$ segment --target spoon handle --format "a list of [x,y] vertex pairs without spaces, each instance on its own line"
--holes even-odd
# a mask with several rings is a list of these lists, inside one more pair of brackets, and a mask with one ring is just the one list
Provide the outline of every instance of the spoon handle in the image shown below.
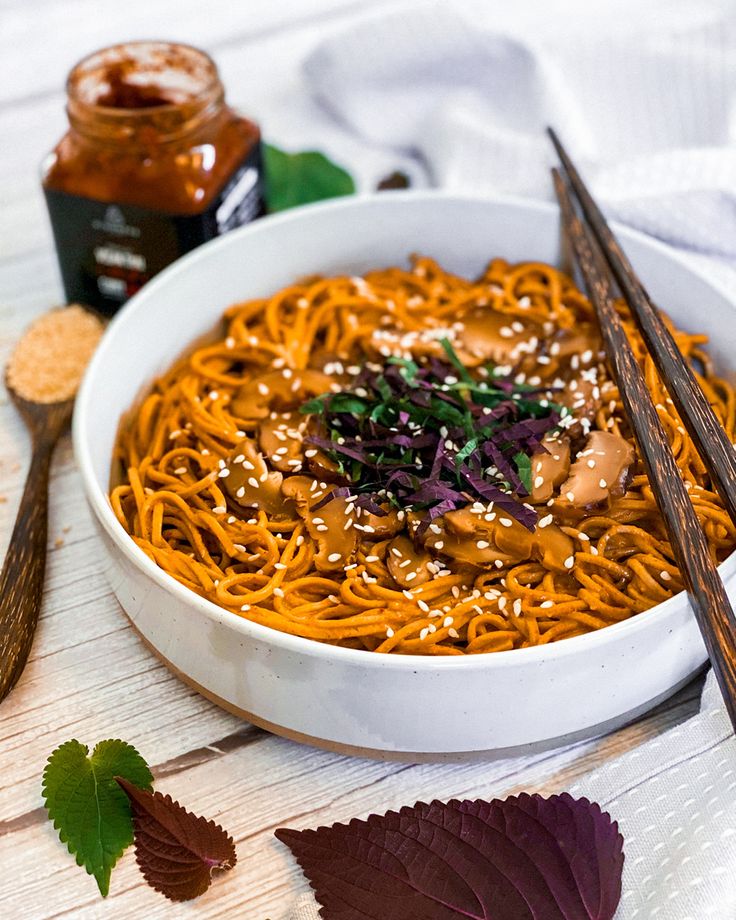
[[32,644],[41,604],[47,547],[49,470],[56,439],[41,438],[34,449],[23,495],[0,578],[0,702],[10,692],[24,669]]

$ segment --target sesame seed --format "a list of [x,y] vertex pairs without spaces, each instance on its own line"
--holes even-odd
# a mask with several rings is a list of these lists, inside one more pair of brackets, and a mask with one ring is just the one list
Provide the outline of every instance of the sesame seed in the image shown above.
[[587,461],[586,461],[588,468],[593,469],[596,465],[596,461],[591,459]]
[[187,471],[186,467],[179,467],[174,470],[174,474],[177,475],[184,475]]
[[569,491],[566,493],[566,497],[568,501],[573,502],[575,497],[573,492]]
[[455,638],[455,639],[459,638],[459,634],[456,629],[453,627],[448,630],[448,634],[451,638]]
[[259,393],[264,396],[269,394],[269,388],[266,384],[261,381],[257,384],[257,388]]
[[553,522],[553,514],[549,514],[539,520],[538,525],[541,529],[542,528],[546,527]]
[[390,627],[389,626],[386,630],[386,634],[387,638],[392,638],[394,635],[394,630]]
[[337,552],[335,552],[328,555],[328,561],[332,563],[339,561],[341,558],[341,554]]
[[284,590],[279,587],[275,587],[273,590],[273,594],[277,597],[281,598],[284,597]]
[[497,605],[499,610],[504,610],[506,606],[508,600],[504,597],[500,597],[498,600],[498,604]]
[[516,598],[513,603],[513,612],[515,616],[520,616],[522,611],[522,602],[520,598]]
[[225,506],[216,506],[212,508],[212,510],[214,514],[222,514],[226,513],[226,509],[227,510]]
[[489,548],[489,542],[484,540],[478,540],[476,543],[477,548],[481,550],[483,550]]
[[278,563],[274,563],[274,568],[277,570],[283,570],[287,569],[287,565],[281,562],[276,562]]
[[566,569],[571,569],[574,565],[575,560],[573,555],[571,555],[564,561],[564,565]]
[[509,528],[513,525],[511,519],[507,518],[501,518],[500,517],[499,522],[502,526]]
[[540,475],[535,478],[534,483],[534,487],[536,488],[540,488],[544,483],[544,478]]
[[605,489],[607,488],[607,481],[602,478],[599,480],[599,484],[600,488]]
[[379,557],[375,555],[369,555],[371,556],[366,556],[365,561],[369,563],[373,563],[378,562],[380,561]]
[[225,478],[230,475],[230,469],[226,468],[219,471],[218,476],[220,478]]
[[425,627],[420,630],[420,640],[422,640],[426,639],[427,635],[428,635],[429,631],[428,627]]
[[243,604],[240,609],[242,610],[240,611],[247,611],[251,609],[250,605],[248,604]]
[[660,578],[665,581],[667,581],[671,580],[671,576],[668,571],[662,570],[660,573]]
[[259,488],[259,484],[258,480],[254,477],[249,477],[248,481],[247,479],[249,485],[253,488],[257,489]]
[[541,608],[547,609],[554,606],[554,602],[550,600],[545,600],[547,601],[543,601],[540,605]]

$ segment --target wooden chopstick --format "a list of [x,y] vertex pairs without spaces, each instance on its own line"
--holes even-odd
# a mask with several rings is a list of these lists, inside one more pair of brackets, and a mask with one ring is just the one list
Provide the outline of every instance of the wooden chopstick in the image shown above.
[[594,237],[575,212],[567,185],[557,169],[552,172],[564,227],[597,314],[606,353],[622,401],[647,471],[652,489],[666,526],[669,538],[733,726],[736,731],[736,619],[724,587],[709,553],[707,540],[679,471],[641,369],[630,345],[615,307],[613,291],[605,259]]
[[675,341],[634,270],[599,208],[553,129],[547,128],[569,182],[580,204],[581,208],[625,299],[631,308],[632,315],[677,410],[732,520],[736,525],[736,451],[697,381],[691,368],[684,359]]

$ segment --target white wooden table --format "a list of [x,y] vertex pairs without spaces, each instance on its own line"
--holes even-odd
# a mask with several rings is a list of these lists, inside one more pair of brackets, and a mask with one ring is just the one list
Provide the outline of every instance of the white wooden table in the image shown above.
[[[28,667],[14,692],[0,708],[0,918],[18,918],[231,916],[279,920],[306,885],[289,853],[272,837],[275,827],[317,825],[432,798],[503,795],[521,789],[549,791],[565,788],[575,777],[691,715],[697,706],[701,682],[694,683],[641,721],[608,737],[544,755],[468,765],[412,765],[369,762],[325,753],[274,737],[219,710],[179,682],[142,646],[126,622],[101,573],[100,552],[67,438],[58,450],[52,477],[48,572],[42,617]],[[39,181],[39,162],[64,130],[62,83],[70,66],[87,51],[127,38],[169,38],[200,45],[215,55],[232,101],[260,121],[268,138],[285,147],[334,149],[329,122],[311,102],[300,79],[299,62],[327,30],[340,27],[367,4],[353,0],[209,1],[175,0],[0,0],[0,361],[3,365],[23,326],[62,297]],[[40,793],[41,774],[49,752],[71,736],[90,746],[107,737],[120,737],[134,744],[153,766],[158,786],[194,810],[219,820],[235,837],[240,863],[194,904],[176,907],[146,886],[129,851],[113,874],[110,895],[103,902],[92,878],[77,868],[46,819]],[[28,458],[29,441],[18,416],[3,394],[0,400],[0,541],[3,551],[13,523]],[[339,153],[350,168],[360,167],[360,146],[343,138]]]

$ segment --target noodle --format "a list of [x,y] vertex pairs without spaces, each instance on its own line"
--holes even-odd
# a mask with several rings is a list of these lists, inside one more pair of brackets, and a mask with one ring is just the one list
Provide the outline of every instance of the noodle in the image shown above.
[[[438,331],[461,336],[464,318],[481,308],[503,319],[502,337],[516,329],[536,329],[538,337],[522,341],[510,373],[515,381],[548,389],[550,401],[560,389],[573,398],[568,435],[574,449],[571,461],[582,465],[589,433],[606,432],[633,443],[617,390],[603,362],[592,307],[567,276],[547,264],[492,261],[480,278],[472,282],[445,271],[429,258],[414,258],[410,269],[375,270],[362,277],[308,278],[269,297],[235,305],[225,312],[223,338],[195,349],[156,382],[146,399],[123,420],[115,452],[116,475],[109,500],[121,525],[155,564],[189,589],[242,617],[287,633],[337,645],[388,653],[447,655],[483,653],[544,644],[593,631],[642,612],[683,590],[682,580],[638,453],[628,467],[619,493],[600,478],[607,499],[582,508],[556,489],[549,501],[533,502],[538,516],[546,515],[571,551],[563,566],[547,564],[539,554],[499,565],[476,564],[443,555],[438,537],[426,580],[416,586],[398,582],[389,569],[394,535],[380,536],[354,518],[362,533],[349,560],[334,571],[326,567],[319,529],[333,535],[334,526],[318,523],[336,512],[336,498],[318,511],[287,503],[283,514],[241,505],[227,480],[235,465],[253,468],[242,445],[262,443],[265,417],[288,420],[273,432],[284,483],[292,472],[310,476],[320,496],[331,487],[305,470],[309,429],[297,406],[323,393],[315,383],[311,392],[308,371],[334,377],[343,388],[347,377],[372,360],[383,363],[396,354],[421,361],[442,356]],[[722,561],[736,546],[735,530],[662,383],[625,306],[618,307],[716,563]],[[713,369],[700,336],[670,328],[732,441],[736,433],[736,393]],[[283,374],[296,406],[270,404],[262,421],[242,413],[247,385]],[[259,476],[247,480],[265,490],[274,474],[271,462]],[[492,503],[476,512],[492,520]]]

